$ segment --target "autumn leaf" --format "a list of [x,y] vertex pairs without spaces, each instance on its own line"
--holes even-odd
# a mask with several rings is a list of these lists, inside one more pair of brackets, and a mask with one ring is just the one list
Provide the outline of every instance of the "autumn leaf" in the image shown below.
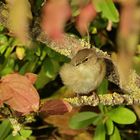
[[25,76],[23,76],[19,74],[15,73],[16,74],[10,74],[6,76],[2,77],[2,79],[0,81],[0,99],[3,103],[7,104],[14,110],[23,114],[23,115],[28,114],[33,111],[35,111],[36,112],[39,108],[39,95],[37,91],[33,86],[31,81]]
[[70,7],[67,0],[60,0],[58,1],[54,0],[51,0],[47,1],[43,8],[42,15],[42,28],[43,30],[50,38],[55,39],[60,39],[62,37],[64,30],[64,26],[66,22],[70,17],[71,13]]
[[34,84],[36,82],[37,78],[37,74],[31,73],[26,73],[25,76],[29,79],[32,84]]
[[92,3],[88,3],[87,5],[81,8],[79,16],[77,17],[76,26],[78,30],[82,35],[86,33],[87,32],[89,23],[96,17],[97,13],[93,4]]
[[49,100],[47,101],[41,106],[40,111],[41,116],[45,116],[44,117],[51,115],[62,115],[66,113],[71,111],[72,110],[72,106],[67,102],[59,99],[55,99],[53,100]]
[[79,111],[79,108],[73,108],[71,112],[66,113],[63,115],[51,115],[44,118],[43,119],[45,122],[51,124],[59,129],[60,134],[64,134],[68,136],[73,136],[77,135],[82,132],[84,131],[82,130],[83,131],[79,130],[75,130],[70,128],[69,125],[70,118],[76,113]]

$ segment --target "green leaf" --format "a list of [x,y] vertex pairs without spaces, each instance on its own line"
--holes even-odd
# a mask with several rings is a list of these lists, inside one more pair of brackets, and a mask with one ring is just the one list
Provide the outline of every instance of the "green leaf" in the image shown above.
[[14,42],[15,42],[15,39],[11,37],[10,38],[7,43],[8,47],[6,50],[5,55],[4,53],[5,58],[8,58],[10,54],[11,54],[14,49],[16,45]]
[[114,133],[110,136],[110,140],[121,140],[120,134],[118,128],[116,126],[114,129]]
[[22,136],[18,135],[14,136],[11,134],[4,140],[25,140]]
[[4,122],[3,120],[0,126],[0,140],[5,140],[5,139],[7,136],[11,131],[11,125],[9,121],[10,120],[5,119]]
[[108,80],[106,79],[105,78],[97,89],[97,93],[100,94],[106,94],[108,90]]
[[32,130],[28,130],[22,129],[20,131],[21,136],[25,137],[23,138],[27,138],[32,134]]
[[28,61],[23,64],[19,71],[20,74],[25,74],[27,72],[33,72],[34,73],[37,67],[38,59],[39,58],[35,57],[33,59]]
[[39,46],[36,47],[36,52],[34,53],[38,56],[41,56],[41,47]]
[[112,21],[113,22],[118,22],[119,20],[119,14],[116,8],[115,7],[115,6],[112,0],[93,0],[93,4],[94,4],[96,9],[98,12],[102,12],[103,17],[107,18],[107,19]]
[[0,23],[0,31],[1,33],[4,29],[4,26]]
[[52,80],[50,78],[46,76],[46,74],[44,70],[44,67],[42,66],[41,70],[38,75],[37,77],[37,81],[35,83],[36,88],[39,89],[43,88],[46,84],[50,82]]
[[44,1],[45,0],[39,0],[35,1],[35,12],[36,12],[40,9],[42,4]]
[[108,119],[105,124],[106,124],[107,132],[108,135],[111,135],[113,133],[114,129],[114,125],[112,121],[113,120]]
[[31,62],[27,62],[20,68],[19,73],[21,74],[25,74],[27,71],[28,67],[30,63]]
[[70,120],[69,124],[70,128],[75,129],[84,128],[91,124],[93,122],[94,118],[98,116],[99,115],[93,112],[82,112],[80,113],[79,113],[73,116]]
[[98,116],[94,117],[92,124],[95,125],[96,125],[102,121],[103,116],[100,114]]
[[58,62],[53,60],[54,59],[46,58],[43,64],[39,73],[38,72],[38,77],[36,82],[35,84],[37,88],[38,89],[42,88],[49,82],[53,80],[54,80],[57,75],[59,71],[59,69],[60,67]]
[[[26,48],[26,55],[24,59],[24,60],[29,61],[33,61],[33,60],[37,58],[35,57],[39,57],[35,54],[37,51],[37,50],[33,48],[32,49],[30,48]],[[37,47],[38,47],[38,46],[37,45]]]
[[7,44],[8,40],[6,36],[2,34],[0,34],[0,46],[3,45]]
[[14,71],[15,61],[13,58],[9,57],[10,58],[7,58],[2,66],[2,70],[0,72],[0,76],[4,76],[5,75],[13,72]]
[[110,111],[110,113],[109,111],[107,115],[109,116],[111,120],[117,123],[122,124],[131,124],[135,122],[136,120],[136,116],[130,109],[122,107],[117,107],[119,108],[116,108]]
[[8,47],[7,44],[3,44],[5,45],[0,45],[0,54],[3,54],[7,48]]
[[40,60],[43,61],[47,55],[48,52],[49,54],[50,50],[49,48],[49,51],[45,45],[45,49],[43,45],[40,47],[43,47],[41,53]]
[[54,79],[56,75],[57,74],[59,69],[59,65],[57,61],[55,61],[52,59],[48,58],[45,62],[44,67],[45,73],[46,71],[46,76],[52,79]]
[[106,131],[105,133],[105,128],[104,124],[101,124],[97,125],[95,132],[94,137],[93,139],[96,140],[105,140],[105,135]]

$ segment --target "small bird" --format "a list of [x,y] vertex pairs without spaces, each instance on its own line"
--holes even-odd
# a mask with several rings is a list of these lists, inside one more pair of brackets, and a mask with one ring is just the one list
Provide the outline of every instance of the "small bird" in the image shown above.
[[70,63],[67,63],[63,65],[60,71],[60,76],[64,84],[65,85],[73,90],[75,93],[80,94],[87,94],[92,91],[94,90],[99,86],[103,79],[105,75],[106,70],[106,66],[104,60],[104,58],[98,57],[95,51],[95,50],[86,48],[79,51],[78,52],[72,59]]

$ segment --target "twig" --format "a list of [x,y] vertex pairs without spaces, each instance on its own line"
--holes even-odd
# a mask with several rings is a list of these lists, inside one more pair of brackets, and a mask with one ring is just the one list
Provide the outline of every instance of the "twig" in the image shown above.
[[89,96],[82,96],[71,98],[64,98],[64,100],[70,103],[74,106],[81,106],[85,105],[96,106],[100,104],[105,105],[112,105],[110,106],[119,105],[129,105],[140,104],[140,98],[135,98],[135,96],[132,96],[128,94],[127,96],[127,94],[125,95],[126,94],[123,95],[115,92],[111,94],[98,95],[94,94]]

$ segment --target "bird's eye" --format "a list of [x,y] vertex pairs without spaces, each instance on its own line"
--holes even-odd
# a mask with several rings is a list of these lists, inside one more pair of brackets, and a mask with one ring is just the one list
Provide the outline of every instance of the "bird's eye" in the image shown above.
[[80,63],[83,63],[89,60],[87,59],[89,58],[86,58]]

